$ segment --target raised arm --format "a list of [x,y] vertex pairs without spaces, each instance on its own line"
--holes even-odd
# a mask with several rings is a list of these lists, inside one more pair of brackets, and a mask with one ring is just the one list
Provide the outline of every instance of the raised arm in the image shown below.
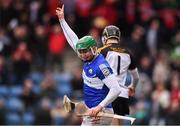
[[76,51],[75,46],[79,39],[78,37],[74,32],[69,26],[65,20],[64,15],[64,4],[61,9],[59,6],[56,10],[56,14],[58,17],[61,27],[66,38],[69,44],[74,50],[75,51]]

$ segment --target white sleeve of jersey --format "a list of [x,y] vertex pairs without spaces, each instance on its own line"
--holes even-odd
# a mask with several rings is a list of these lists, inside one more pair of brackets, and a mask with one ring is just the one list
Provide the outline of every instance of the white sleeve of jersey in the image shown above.
[[118,97],[121,92],[121,87],[119,85],[117,80],[113,74],[106,77],[106,78],[102,80],[109,89],[109,91],[107,95],[103,101],[98,105],[101,105],[103,107],[104,107],[111,103]]
[[73,49],[75,51],[76,51],[76,47],[75,49],[76,46],[77,41],[78,43],[79,38],[78,37],[74,32],[69,26],[65,20],[63,19],[61,20],[59,20],[61,27],[66,38],[69,44]]

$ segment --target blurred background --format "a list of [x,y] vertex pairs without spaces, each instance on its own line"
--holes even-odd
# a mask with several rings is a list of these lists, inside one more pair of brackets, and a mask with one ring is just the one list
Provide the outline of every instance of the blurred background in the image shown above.
[[[0,125],[44,125],[75,125],[81,123],[81,119],[77,117],[72,113],[69,114],[65,112],[62,106],[62,99],[64,94],[66,94],[75,101],[80,101],[83,97],[82,92],[83,84],[81,76],[82,68],[82,63],[77,56],[68,45],[60,27],[55,11],[57,6],[65,5],[65,18],[70,26],[77,34],[79,38],[85,35],[89,34],[95,37],[98,42],[98,46],[102,47],[101,38],[101,32],[106,25],[113,24],[117,26],[121,29],[122,34],[121,43],[131,50],[136,60],[140,75],[140,80],[136,90],[136,98],[131,101],[131,116],[137,118],[135,125],[176,125],[180,124],[180,0],[0,0]],[[127,79],[127,84],[132,83],[130,74]]]

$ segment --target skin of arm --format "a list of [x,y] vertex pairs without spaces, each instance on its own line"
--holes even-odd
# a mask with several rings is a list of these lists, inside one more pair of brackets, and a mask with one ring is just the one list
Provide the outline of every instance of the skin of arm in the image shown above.
[[64,4],[61,9],[59,6],[56,10],[56,14],[58,17],[60,24],[60,25],[62,29],[66,39],[69,44],[73,49],[75,51],[76,51],[75,46],[76,44],[79,40],[78,36],[74,33],[74,32],[69,26],[65,20],[64,15]]

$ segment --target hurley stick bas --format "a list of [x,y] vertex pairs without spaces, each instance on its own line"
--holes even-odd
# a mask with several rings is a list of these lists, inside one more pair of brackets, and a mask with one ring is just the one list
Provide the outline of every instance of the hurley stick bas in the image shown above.
[[[66,112],[75,112],[77,116],[89,116],[88,112],[89,108],[82,102],[77,102],[79,103],[72,102],[65,94],[63,101],[63,105]],[[132,125],[135,120],[135,118],[124,116],[113,114],[103,112],[99,112],[97,116],[104,117],[114,118],[123,120],[127,120],[131,121],[131,123]]]

